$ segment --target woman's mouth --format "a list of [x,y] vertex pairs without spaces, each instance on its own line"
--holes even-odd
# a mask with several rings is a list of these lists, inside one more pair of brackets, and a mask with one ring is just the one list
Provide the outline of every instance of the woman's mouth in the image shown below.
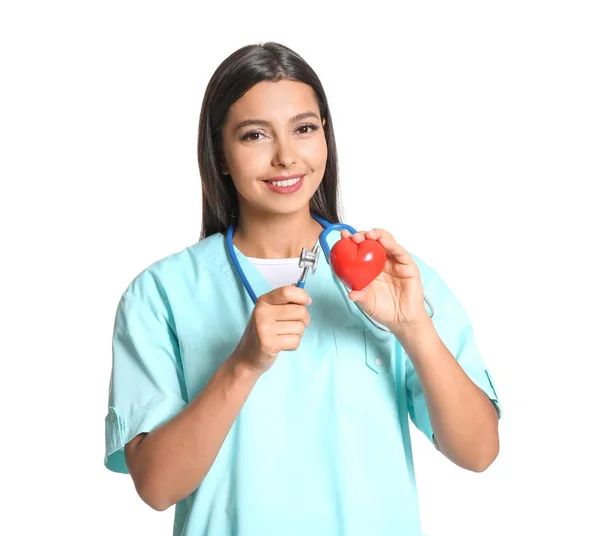
[[290,194],[295,192],[299,190],[303,184],[304,176],[298,178],[273,181],[264,181],[269,189],[274,192],[282,194]]

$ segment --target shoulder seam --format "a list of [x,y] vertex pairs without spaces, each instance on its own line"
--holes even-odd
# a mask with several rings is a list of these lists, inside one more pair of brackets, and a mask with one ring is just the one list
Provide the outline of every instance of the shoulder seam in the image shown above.
[[146,310],[151,314],[157,318],[162,320],[165,324],[170,330],[174,331],[167,317],[162,313],[158,311],[153,307],[135,294],[131,290],[127,289],[122,293],[122,298],[127,298],[134,302]]

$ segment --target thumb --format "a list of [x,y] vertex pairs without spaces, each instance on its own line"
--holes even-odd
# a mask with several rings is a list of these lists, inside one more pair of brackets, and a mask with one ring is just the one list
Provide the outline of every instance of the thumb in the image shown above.
[[367,301],[367,292],[364,290],[353,290],[349,292],[348,297],[351,301],[356,302],[360,304],[365,304]]

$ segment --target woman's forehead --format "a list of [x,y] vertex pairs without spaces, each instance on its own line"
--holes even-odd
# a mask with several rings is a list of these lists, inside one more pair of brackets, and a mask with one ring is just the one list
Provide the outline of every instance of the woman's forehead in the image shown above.
[[286,80],[276,82],[261,82],[255,85],[231,106],[229,118],[236,121],[243,121],[253,119],[281,122],[288,121],[298,114],[310,111],[318,115],[319,111],[312,87],[304,83]]

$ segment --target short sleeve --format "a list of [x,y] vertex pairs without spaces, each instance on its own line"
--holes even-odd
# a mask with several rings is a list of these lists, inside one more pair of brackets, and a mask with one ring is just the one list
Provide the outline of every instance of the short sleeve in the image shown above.
[[[468,376],[488,397],[496,408],[499,418],[502,414],[502,410],[491,375],[485,365],[475,342],[471,323],[465,311],[456,297],[433,269],[427,267],[427,276],[424,282],[424,292],[434,308],[433,323],[440,338]],[[422,387],[411,361],[403,350],[406,366],[406,380],[407,398],[409,414],[416,427],[420,430],[433,442],[433,432]]]
[[109,406],[105,421],[105,439],[106,447],[104,463],[109,470],[121,473],[128,473],[124,453],[124,446],[138,434],[150,432],[180,412],[186,406],[183,376],[177,340],[166,318],[126,290],[119,302],[115,319],[112,347],[113,359],[109,393]]

